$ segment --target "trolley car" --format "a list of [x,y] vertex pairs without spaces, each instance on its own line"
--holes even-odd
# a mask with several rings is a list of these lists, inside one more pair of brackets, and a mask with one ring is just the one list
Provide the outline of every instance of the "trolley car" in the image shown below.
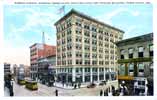
[[30,80],[26,80],[25,85],[25,87],[31,90],[38,90],[38,86],[36,81]]

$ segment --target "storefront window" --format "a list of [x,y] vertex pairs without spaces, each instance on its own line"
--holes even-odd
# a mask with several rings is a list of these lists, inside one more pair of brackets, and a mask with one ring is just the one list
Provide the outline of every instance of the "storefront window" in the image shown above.
[[144,76],[144,64],[139,64],[138,68],[139,74],[139,76]]
[[129,64],[129,75],[132,76],[134,75],[134,65],[133,64]]
[[123,64],[119,66],[119,75],[125,75],[125,65]]

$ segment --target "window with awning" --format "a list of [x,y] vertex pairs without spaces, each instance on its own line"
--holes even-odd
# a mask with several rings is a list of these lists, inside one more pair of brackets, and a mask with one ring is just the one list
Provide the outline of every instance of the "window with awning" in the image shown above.
[[153,51],[153,45],[149,45],[149,50],[152,51]]
[[129,54],[132,54],[133,52],[133,48],[130,48],[129,50]]
[[139,52],[143,52],[144,50],[145,49],[141,46],[140,48],[139,46]]

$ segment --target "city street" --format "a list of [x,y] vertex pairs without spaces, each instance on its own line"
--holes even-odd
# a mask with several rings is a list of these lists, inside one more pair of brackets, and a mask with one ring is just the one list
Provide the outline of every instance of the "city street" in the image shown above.
[[[83,87],[85,88],[75,89],[65,89],[57,87],[49,87],[45,85],[38,83],[38,90],[32,91],[27,89],[27,87],[26,89],[24,85],[18,85],[18,84],[14,82],[14,96],[55,96],[55,92],[56,88],[58,91],[58,95],[61,96],[99,96],[100,90],[103,89],[103,90],[109,85],[103,86],[97,86],[94,88],[87,88]],[[5,96],[7,96],[9,95],[6,95],[6,92],[5,94]],[[5,93],[6,91],[6,90],[5,88]]]

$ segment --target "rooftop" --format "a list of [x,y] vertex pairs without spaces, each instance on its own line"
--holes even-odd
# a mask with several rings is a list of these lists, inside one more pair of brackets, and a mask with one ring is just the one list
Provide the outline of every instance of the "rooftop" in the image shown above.
[[115,44],[118,46],[122,46],[136,43],[148,41],[152,41],[153,39],[153,33],[148,33],[150,34],[146,34],[139,36],[127,39],[120,41],[116,42]]
[[114,29],[123,33],[124,33],[124,31],[115,27],[112,26],[103,22],[99,21],[96,19],[84,14],[73,9],[65,15],[57,21],[54,25],[56,25],[60,22],[67,18],[68,17],[73,14],[75,14],[86,19],[91,20],[95,22],[108,27]]

